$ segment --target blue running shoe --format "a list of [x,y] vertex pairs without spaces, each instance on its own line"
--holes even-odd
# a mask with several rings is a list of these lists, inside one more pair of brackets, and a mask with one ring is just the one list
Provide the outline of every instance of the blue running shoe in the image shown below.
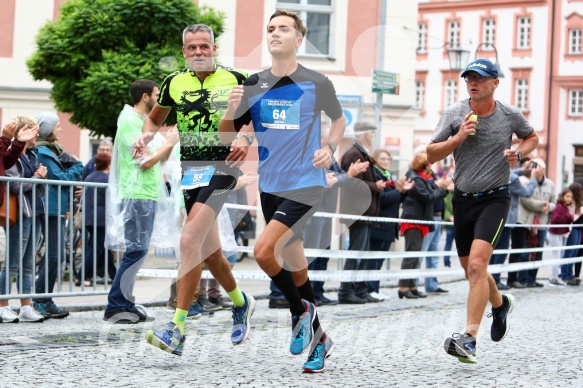
[[155,331],[149,330],[145,335],[147,342],[153,346],[175,355],[182,356],[186,336],[180,334],[180,330],[177,325],[172,322],[169,322],[166,327],[163,327]]
[[323,342],[319,342],[313,350],[306,361],[303,366],[304,370],[304,373],[319,373],[325,371],[325,361],[331,354],[334,351],[335,345],[331,338],[325,333],[325,339]]
[[198,308],[197,302],[193,302],[189,307],[187,314],[187,319],[198,319],[202,317],[201,313]]
[[290,348],[290,352],[294,355],[302,354],[311,345],[313,338],[313,324],[315,317],[315,308],[314,304],[302,299],[303,304],[306,308],[305,312],[300,316],[292,316],[292,331]]
[[233,324],[231,338],[233,345],[241,345],[249,336],[251,327],[250,323],[250,319],[254,312],[256,304],[255,299],[251,295],[243,294],[246,303],[242,306],[233,306],[232,309]]

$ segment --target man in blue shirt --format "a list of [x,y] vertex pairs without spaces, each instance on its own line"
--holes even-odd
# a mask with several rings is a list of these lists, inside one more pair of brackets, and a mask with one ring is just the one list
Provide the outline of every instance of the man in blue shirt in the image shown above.
[[[229,99],[229,106],[219,127],[223,143],[234,137],[234,133],[252,122],[259,146],[259,183],[262,207],[267,226],[255,245],[254,256],[262,269],[280,289],[290,304],[292,319],[292,337],[290,352],[296,356],[310,347],[310,354],[304,366],[304,372],[315,373],[323,371],[325,358],[332,352],[334,345],[331,339],[321,330],[316,312],[314,292],[308,277],[307,261],[303,247],[303,229],[307,221],[320,205],[324,189],[327,185],[326,168],[332,163],[332,156],[343,135],[346,122],[332,84],[328,78],[321,74],[306,68],[297,62],[296,51],[301,45],[306,34],[306,28],[298,13],[280,10],[273,14],[267,27],[267,45],[272,58],[272,68],[251,76],[240,86],[234,87]],[[322,110],[332,119],[329,141],[322,147],[320,139],[320,116]]]

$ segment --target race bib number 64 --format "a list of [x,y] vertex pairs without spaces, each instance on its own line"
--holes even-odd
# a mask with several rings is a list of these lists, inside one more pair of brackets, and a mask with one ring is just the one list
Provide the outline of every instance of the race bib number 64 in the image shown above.
[[261,99],[261,105],[260,116],[263,127],[271,129],[294,130],[298,130],[300,127],[300,102],[295,100],[285,100]]

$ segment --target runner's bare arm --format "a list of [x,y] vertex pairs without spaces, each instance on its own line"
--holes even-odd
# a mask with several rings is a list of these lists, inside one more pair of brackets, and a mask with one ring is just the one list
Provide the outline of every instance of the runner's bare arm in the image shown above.
[[248,123],[250,124],[243,126],[235,138],[231,143],[230,152],[226,159],[227,164],[233,167],[237,167],[241,166],[246,159],[248,152],[250,146],[255,138],[252,123]]
[[330,128],[329,142],[334,144],[334,149],[332,149],[330,145],[326,144],[320,149],[314,153],[313,163],[314,167],[319,168],[326,168],[331,165],[332,161],[332,156],[334,153],[336,148],[342,139],[343,137],[346,126],[346,118],[343,113],[340,117],[332,121]]
[[504,151],[504,155],[509,163],[512,164],[518,162],[518,157],[516,153],[519,150],[524,157],[529,154],[537,147],[539,142],[539,138],[537,134],[533,131],[531,134],[522,139],[521,143],[514,149],[509,149]]

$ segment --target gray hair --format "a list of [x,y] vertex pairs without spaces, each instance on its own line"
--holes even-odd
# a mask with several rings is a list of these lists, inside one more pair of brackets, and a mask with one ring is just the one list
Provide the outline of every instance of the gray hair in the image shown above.
[[200,31],[209,33],[211,43],[214,44],[214,33],[211,27],[207,25],[203,24],[192,24],[194,25],[187,26],[183,31],[182,39],[183,43],[184,46],[185,42],[187,32],[195,33]]
[[113,145],[112,141],[110,139],[106,138],[105,138],[100,141],[99,146],[108,146],[112,147]]

